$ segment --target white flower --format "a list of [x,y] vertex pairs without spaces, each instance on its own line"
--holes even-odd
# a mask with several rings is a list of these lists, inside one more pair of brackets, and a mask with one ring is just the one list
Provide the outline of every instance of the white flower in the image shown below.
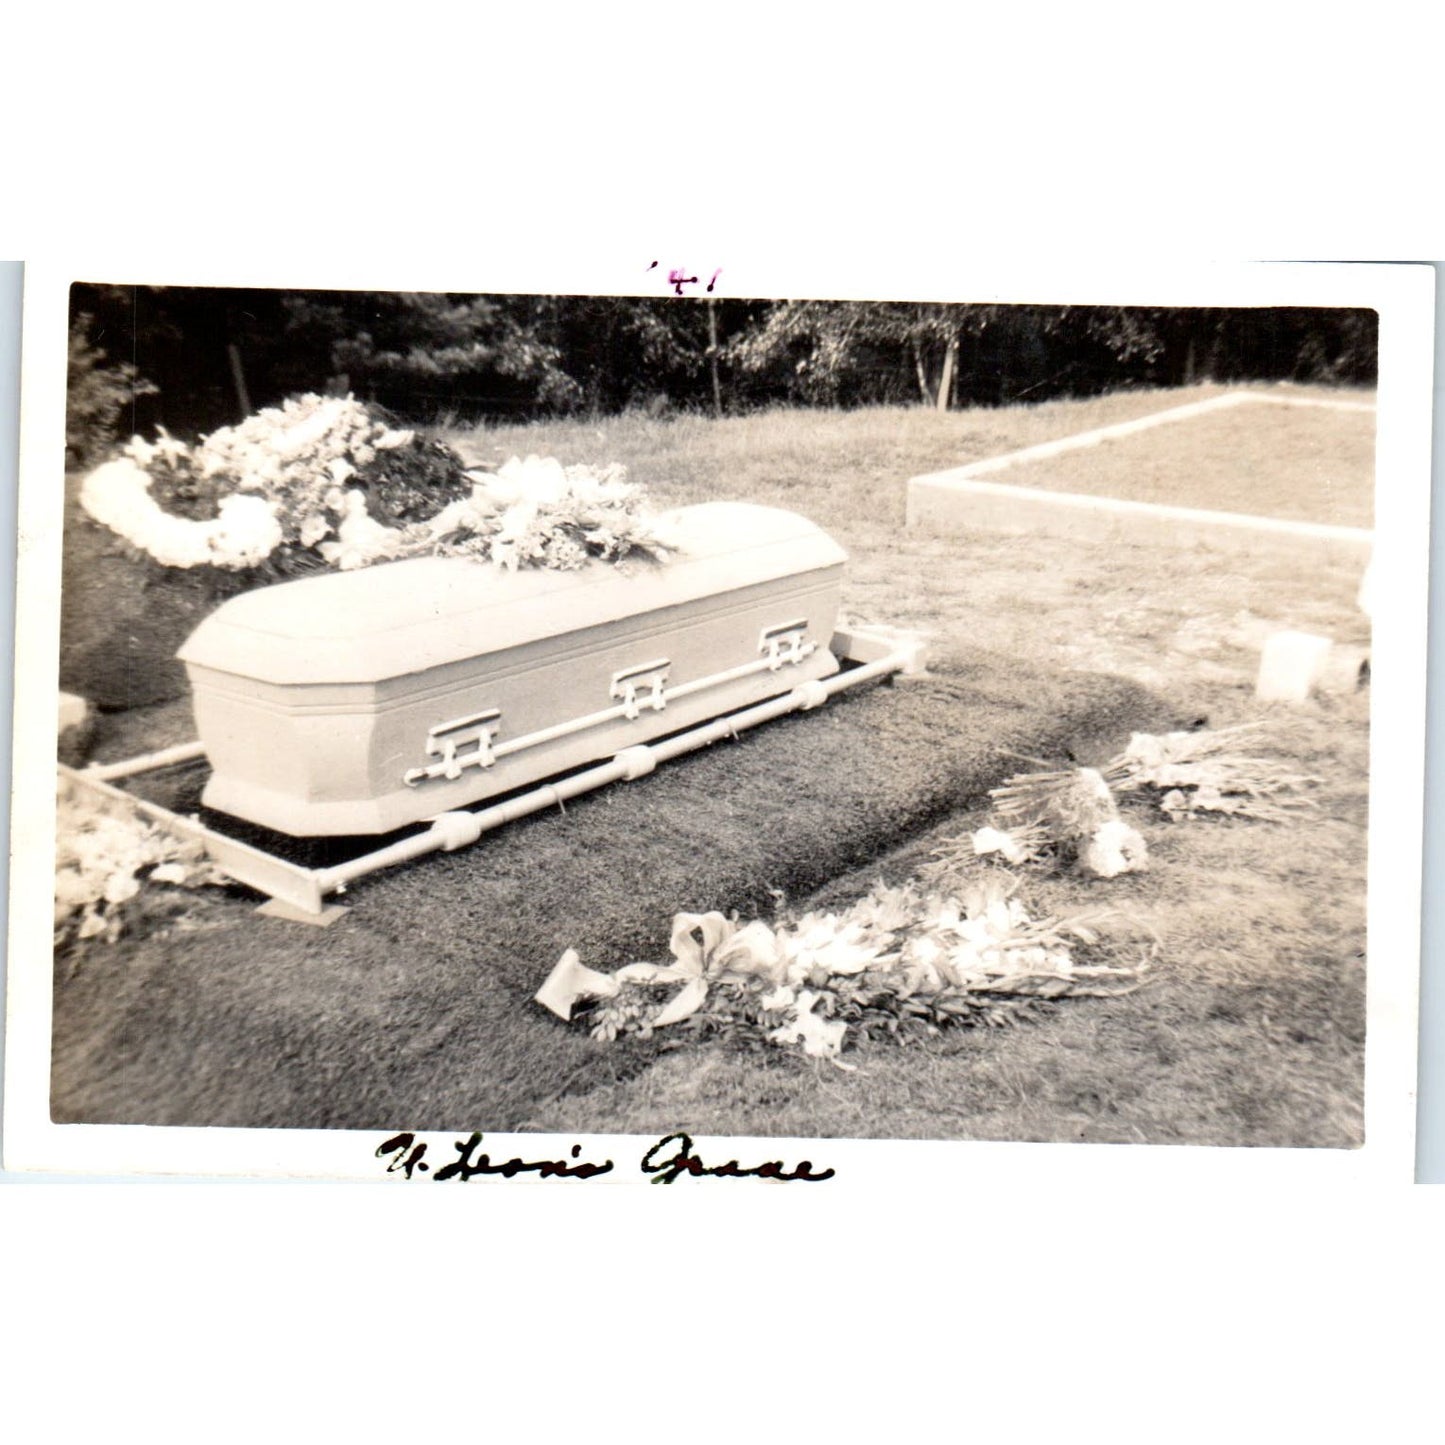
[[342,485],[375,454],[367,442],[373,433],[387,430],[372,421],[364,405],[351,398],[324,398],[312,394],[288,399],[280,408],[264,408],[233,428],[223,428],[203,439],[193,456],[203,475],[222,479],[236,490],[259,492],[279,502],[293,505],[330,479]]
[[1001,853],[1008,862],[1018,864],[1027,860],[1029,854],[1009,833],[990,827],[983,827],[973,833],[972,844],[976,856],[983,856],[992,853]]
[[547,558],[549,565],[559,570],[577,570],[586,565],[589,560],[589,555],[584,548],[568,538],[562,537],[553,540],[547,549]]
[[82,507],[94,519],[124,536],[128,536],[127,528],[134,526],[134,518],[148,503],[155,505],[149,496],[150,478],[138,463],[128,456],[101,465],[88,474],[82,484],[80,499]]
[[155,507],[153,512],[137,520],[138,524],[128,537],[166,567],[187,568],[206,564],[216,560],[212,542],[214,531],[213,524],[176,517]]
[[1160,810],[1174,822],[1190,816],[1193,810],[1193,805],[1188,794],[1180,789],[1172,789],[1160,799]]
[[[278,413],[275,409],[266,409],[257,415],[270,427],[265,442],[273,451],[284,457],[294,456],[317,445],[342,417],[348,402],[335,398],[323,400],[309,393],[299,404],[290,403]],[[255,437],[260,429],[254,425],[257,418],[251,418],[237,430]]]
[[510,506],[503,512],[498,524],[495,535],[497,541],[505,543],[515,543],[526,537],[536,524],[538,516],[537,503],[529,498],[517,502]]
[[401,549],[405,539],[401,530],[387,527],[371,518],[367,510],[365,494],[358,490],[346,492],[344,514],[337,531],[338,541],[321,544],[321,553],[327,561],[342,570],[350,570],[396,556]]
[[529,500],[532,504],[561,502],[568,490],[568,475],[560,462],[553,458],[541,458],[530,454],[524,462],[513,456],[498,471],[489,488],[500,498],[506,497],[513,501]]
[[147,467],[159,449],[138,435],[133,435],[130,440],[122,450],[122,456],[133,461],[141,468]]
[[157,460],[168,466],[173,467],[190,457],[190,450],[185,443],[171,436],[163,426],[157,426],[157,442],[148,443],[138,436],[133,436],[123,451],[123,455],[135,461],[143,468],[148,468]]
[[95,896],[92,888],[81,871],[75,867],[63,867],[57,870],[55,877],[55,901],[58,909],[70,910],[83,908],[91,902]]
[[217,518],[193,521],[164,511],[150,494],[150,477],[128,457],[104,464],[88,475],[82,486],[81,503],[88,514],[165,565],[183,569],[206,564],[232,569],[251,567],[264,560],[283,539],[272,503],[256,496],[231,496],[222,500]]
[[771,1041],[783,1044],[801,1042],[805,1054],[813,1057],[836,1058],[841,1051],[846,1029],[845,1022],[825,1020],[812,1012],[813,1005],[818,1001],[819,994],[806,990],[797,995],[794,1007],[794,1013],[789,1022],[771,1032],[768,1037]]
[[163,511],[149,494],[150,478],[132,459],[124,458],[104,464],[90,473],[82,484],[81,503],[89,515],[168,566],[189,567],[210,561],[212,524],[176,517]]
[[542,986],[533,997],[563,1020],[569,1019],[573,1005],[581,998],[602,998],[615,997],[620,986],[615,979],[582,965],[576,950],[568,948],[563,954]]
[[106,932],[108,926],[104,915],[98,911],[90,910],[83,917],[77,933],[78,938],[84,940]]
[[[581,569],[596,555],[617,562],[638,549],[660,556],[676,548],[662,538],[642,507],[640,490],[625,483],[623,467],[564,466],[554,458],[511,458],[498,474],[469,474],[473,494],[406,528],[383,528],[345,488],[376,455],[415,443],[414,431],[385,426],[353,397],[325,398],[309,393],[257,412],[236,426],[218,429],[192,450],[161,431],[154,444],[135,437],[123,457],[88,478],[83,497],[87,512],[165,565],[184,568],[207,564],[236,569],[254,566],[289,538],[318,549],[331,565],[347,569],[394,557],[438,552],[490,560],[502,569],[541,565],[559,569]],[[222,498],[216,518],[198,521],[165,512],[150,494],[151,473],[183,461],[213,482]],[[327,511],[343,516],[333,539]]]
[[871,937],[863,924],[843,920],[832,914],[804,916],[791,932],[779,934],[778,939],[787,962],[786,977],[790,984],[801,984],[815,968],[829,975],[849,975],[861,973],[879,958],[887,946],[887,941]]
[[1101,878],[1111,878],[1130,871],[1141,871],[1147,869],[1147,845],[1139,833],[1120,819],[1104,823],[1094,834],[1080,854],[1080,863],[1089,872]]
[[496,508],[483,489],[477,486],[470,496],[453,500],[430,518],[419,524],[424,533],[432,538],[439,538],[458,531],[483,532],[490,529]]
[[106,902],[113,905],[122,903],[136,896],[140,889],[140,881],[132,874],[116,872],[107,880],[103,895]]
[[910,993],[936,993],[943,988],[945,981],[940,966],[946,966],[945,950],[937,940],[924,934],[916,934],[906,940],[901,951],[899,963]]
[[265,560],[283,541],[283,530],[275,514],[274,504],[256,496],[233,495],[221,501],[211,544],[216,564],[228,568],[241,568],[254,566]]
[[146,880],[140,875],[154,866],[153,879],[187,883],[216,881],[218,875],[204,866],[194,868],[186,863],[187,848],[140,818],[110,813],[77,786],[64,784],[58,793],[54,921],[58,940],[68,935],[79,939],[118,934],[127,904],[140,893]]

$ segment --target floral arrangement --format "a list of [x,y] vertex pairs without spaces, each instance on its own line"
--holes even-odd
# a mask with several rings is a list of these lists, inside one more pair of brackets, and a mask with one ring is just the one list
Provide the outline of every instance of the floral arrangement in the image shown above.
[[522,566],[578,568],[593,558],[610,561],[666,555],[667,543],[646,512],[641,489],[625,482],[623,468],[564,467],[552,459],[512,459],[495,473],[468,469],[451,449],[393,425],[386,415],[353,399],[308,394],[256,413],[237,427],[220,429],[190,448],[161,429],[154,443],[134,437],[121,455],[89,473],[80,500],[87,513],[163,566],[238,571],[265,567],[279,576],[320,567],[348,569],[399,558],[432,554],[470,556],[512,569]]
[[493,474],[468,473],[474,489],[424,521],[402,528],[382,527],[368,514],[362,494],[349,491],[336,542],[322,545],[323,556],[342,569],[391,558],[429,554],[474,557],[510,570],[532,565],[572,571],[595,559],[617,563],[641,556],[663,559],[673,547],[646,509],[642,489],[625,481],[625,469],[616,464],[599,470],[584,466],[564,467],[554,459],[530,456],[523,461],[514,457]]
[[535,999],[566,1021],[580,1002],[588,1005],[581,1017],[600,1041],[679,1025],[700,1033],[740,1033],[837,1062],[850,1026],[870,1035],[934,1034],[948,1025],[1002,1025],[1043,998],[1126,993],[1139,985],[1148,966],[1147,957],[1128,967],[1081,960],[1075,950],[1101,945],[1092,918],[1032,920],[1000,875],[989,874],[958,896],[923,891],[915,885],[878,886],[845,913],[810,913],[790,923],[740,925],[719,913],[675,915],[671,940],[672,963],[630,963],[610,975],[585,967],[574,950],[565,951]]
[[119,937],[136,912],[144,884],[149,882],[188,888],[225,881],[225,876],[210,863],[199,844],[185,843],[157,829],[130,812],[108,809],[83,789],[62,780],[57,802],[57,847],[54,916],[55,944],[59,947],[99,937],[110,943]]
[[1111,788],[1101,773],[1088,767],[1014,775],[989,793],[995,808],[995,821],[963,838],[945,840],[935,852],[935,862],[929,869],[930,876],[947,877],[980,857],[994,855],[1013,865],[1045,861],[1074,866],[1092,877],[1109,878],[1148,868],[1148,849],[1143,837],[1120,817]]
[[1151,797],[1168,818],[1177,821],[1205,813],[1228,814],[1266,821],[1285,821],[1298,811],[1315,805],[1299,791],[1321,780],[1283,768],[1276,760],[1237,752],[1237,740],[1264,725],[1257,721],[1224,729],[1173,732],[1163,735],[1133,734],[1126,749],[1109,763],[1105,773],[1116,793],[1141,792]]
[[1103,771],[1080,767],[1015,775],[990,793],[996,810],[994,820],[967,836],[943,841],[925,875],[946,880],[980,857],[993,856],[1013,866],[1037,863],[1070,863],[1086,874],[1106,879],[1148,867],[1145,838],[1119,816],[1116,794],[1141,793],[1149,797],[1174,822],[1210,813],[1279,822],[1314,804],[1298,790],[1320,780],[1282,768],[1276,761],[1235,751],[1237,739],[1263,725],[1255,721],[1220,730],[1177,731],[1160,736],[1137,733]]

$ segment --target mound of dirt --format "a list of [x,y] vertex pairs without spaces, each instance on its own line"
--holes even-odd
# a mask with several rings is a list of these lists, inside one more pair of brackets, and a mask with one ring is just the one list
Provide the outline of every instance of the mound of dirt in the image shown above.
[[170,700],[187,693],[184,667],[174,659],[176,650],[218,603],[254,584],[245,574],[224,573],[215,568],[175,569],[155,564],[89,517],[78,504],[81,476],[67,477],[61,597],[60,686],[105,709],[132,709]]

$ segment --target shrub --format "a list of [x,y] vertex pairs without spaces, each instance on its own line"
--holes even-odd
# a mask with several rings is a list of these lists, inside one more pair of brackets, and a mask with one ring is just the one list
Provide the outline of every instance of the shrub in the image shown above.
[[157,388],[128,363],[107,364],[107,353],[92,344],[89,335],[92,318],[86,313],[74,317],[69,331],[66,442],[67,465],[86,467],[100,461],[117,441],[117,421],[137,397],[155,393]]

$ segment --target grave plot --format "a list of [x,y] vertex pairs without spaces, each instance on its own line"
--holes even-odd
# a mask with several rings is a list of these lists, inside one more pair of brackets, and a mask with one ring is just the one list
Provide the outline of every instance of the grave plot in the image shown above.
[[1319,554],[1368,557],[1374,498],[1374,410],[1368,398],[1296,396],[1290,392],[1233,392],[1161,410],[1144,417],[914,478],[909,485],[909,525],[925,531],[959,535],[972,528],[1049,531],[1084,539],[1159,540],[1185,546],[1200,542],[1250,551],[1309,545]]
[[532,1000],[560,952],[572,945],[595,957],[648,957],[666,949],[668,921],[679,906],[755,915],[860,867],[987,791],[1011,766],[1008,750],[1104,752],[1132,727],[1166,725],[1174,716],[1162,700],[1118,678],[1037,674],[1005,659],[979,657],[967,668],[856,693],[674,762],[625,792],[597,792],[511,825],[468,850],[436,856],[377,875],[355,890],[348,913],[325,930],[257,916],[254,897],[210,889],[178,896],[173,916],[157,915],[141,933],[57,958],[52,1108],[57,1121],[375,1128],[518,1128],[537,1116],[561,1091],[585,1091],[648,1067],[657,1045],[632,1041],[608,1047],[569,1030]]

